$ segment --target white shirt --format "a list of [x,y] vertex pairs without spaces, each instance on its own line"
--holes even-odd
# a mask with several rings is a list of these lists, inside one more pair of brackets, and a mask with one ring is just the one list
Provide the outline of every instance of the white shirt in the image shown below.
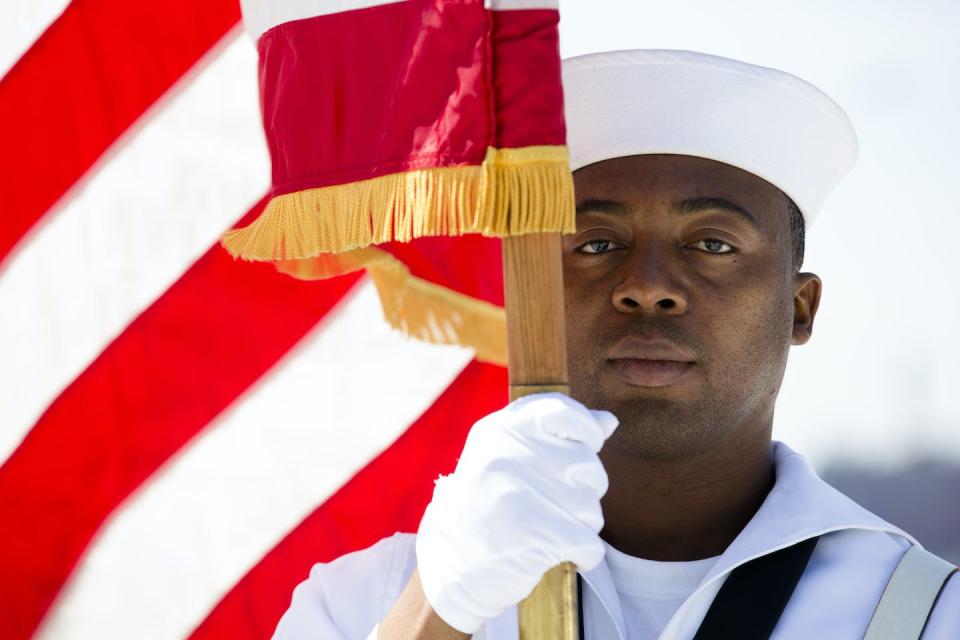
[[[726,577],[739,565],[811,537],[822,536],[771,638],[778,640],[858,640],[862,638],[886,584],[902,554],[916,541],[903,531],[880,519],[819,479],[804,458],[781,443],[774,443],[775,485],[753,518],[674,610],[659,635],[659,640],[688,640],[693,637]],[[369,548],[312,568],[309,578],[295,589],[290,608],[281,619],[274,637],[279,640],[322,638],[326,640],[361,640],[375,637],[375,628],[393,605],[416,566],[413,534],[396,534]],[[628,640],[625,610],[629,613],[632,605],[619,596],[613,576],[617,563],[607,558],[594,569],[584,574],[584,622],[588,640]],[[955,573],[944,589],[923,633],[923,640],[957,640],[960,636],[960,582]],[[478,640],[517,640],[516,606],[488,621],[474,637]],[[629,640],[647,640],[632,635]]]
[[620,602],[628,640],[639,640],[647,638],[657,638],[683,603],[696,589],[713,566],[719,560],[719,556],[701,560],[682,562],[667,562],[648,560],[628,555],[605,543],[605,559]]

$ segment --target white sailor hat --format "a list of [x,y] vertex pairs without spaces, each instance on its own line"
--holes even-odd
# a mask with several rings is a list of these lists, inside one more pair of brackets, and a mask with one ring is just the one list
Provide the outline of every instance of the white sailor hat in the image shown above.
[[567,137],[573,170],[607,159],[639,154],[676,154],[703,157],[741,168],[775,185],[795,202],[809,225],[831,191],[855,163],[858,152],[857,137],[848,116],[830,97],[809,83],[786,72],[703,53],[668,50],[633,50],[587,54],[562,61]]

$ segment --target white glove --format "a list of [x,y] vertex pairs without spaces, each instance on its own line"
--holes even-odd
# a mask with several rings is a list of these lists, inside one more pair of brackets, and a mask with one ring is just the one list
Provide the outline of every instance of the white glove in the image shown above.
[[608,488],[608,478],[596,453],[619,423],[611,412],[590,410],[562,394],[547,393],[524,397],[477,422],[471,429],[454,474],[439,478],[419,528],[416,543],[418,569],[426,597],[436,613],[451,626],[465,633],[474,633],[486,621],[528,596],[547,570],[567,560],[587,571],[600,563],[605,550],[598,534],[604,524],[599,500]]

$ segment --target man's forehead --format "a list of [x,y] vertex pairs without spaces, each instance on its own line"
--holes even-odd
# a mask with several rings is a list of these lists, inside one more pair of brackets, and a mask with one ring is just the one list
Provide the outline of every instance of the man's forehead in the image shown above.
[[[726,198],[718,197],[702,196],[673,201],[668,204],[668,210],[680,217],[706,212],[721,212],[735,216],[751,225],[758,228],[762,226],[758,216],[739,204]],[[599,213],[620,218],[629,218],[632,214],[631,207],[625,202],[618,200],[609,200],[590,198],[577,200],[576,209],[576,214],[580,216],[592,213]]]
[[745,195],[778,196],[783,194],[778,188],[760,177],[733,166],[706,158],[673,154],[642,154],[608,159],[579,169],[573,173],[577,199],[601,199],[617,201],[646,195],[672,193],[675,199],[688,199],[706,197],[737,199]]
[[720,212],[734,216],[755,227],[762,227],[761,219],[766,211],[779,211],[787,198],[777,187],[741,169],[709,159],[671,154],[644,154],[604,160],[574,172],[577,215],[599,213],[624,218],[629,217],[634,209],[657,206],[679,217],[708,212]]

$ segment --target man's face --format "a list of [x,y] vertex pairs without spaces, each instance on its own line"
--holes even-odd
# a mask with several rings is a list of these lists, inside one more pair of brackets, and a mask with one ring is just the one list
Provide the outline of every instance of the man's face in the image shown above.
[[622,423],[605,448],[638,457],[668,458],[696,454],[748,429],[769,429],[790,343],[801,344],[809,337],[820,293],[820,281],[812,274],[795,274],[792,265],[788,201],[780,190],[752,174],[718,162],[688,156],[646,155],[606,160],[574,172],[577,213],[577,234],[564,237],[563,250],[568,351],[572,396],[591,407],[611,410]]

